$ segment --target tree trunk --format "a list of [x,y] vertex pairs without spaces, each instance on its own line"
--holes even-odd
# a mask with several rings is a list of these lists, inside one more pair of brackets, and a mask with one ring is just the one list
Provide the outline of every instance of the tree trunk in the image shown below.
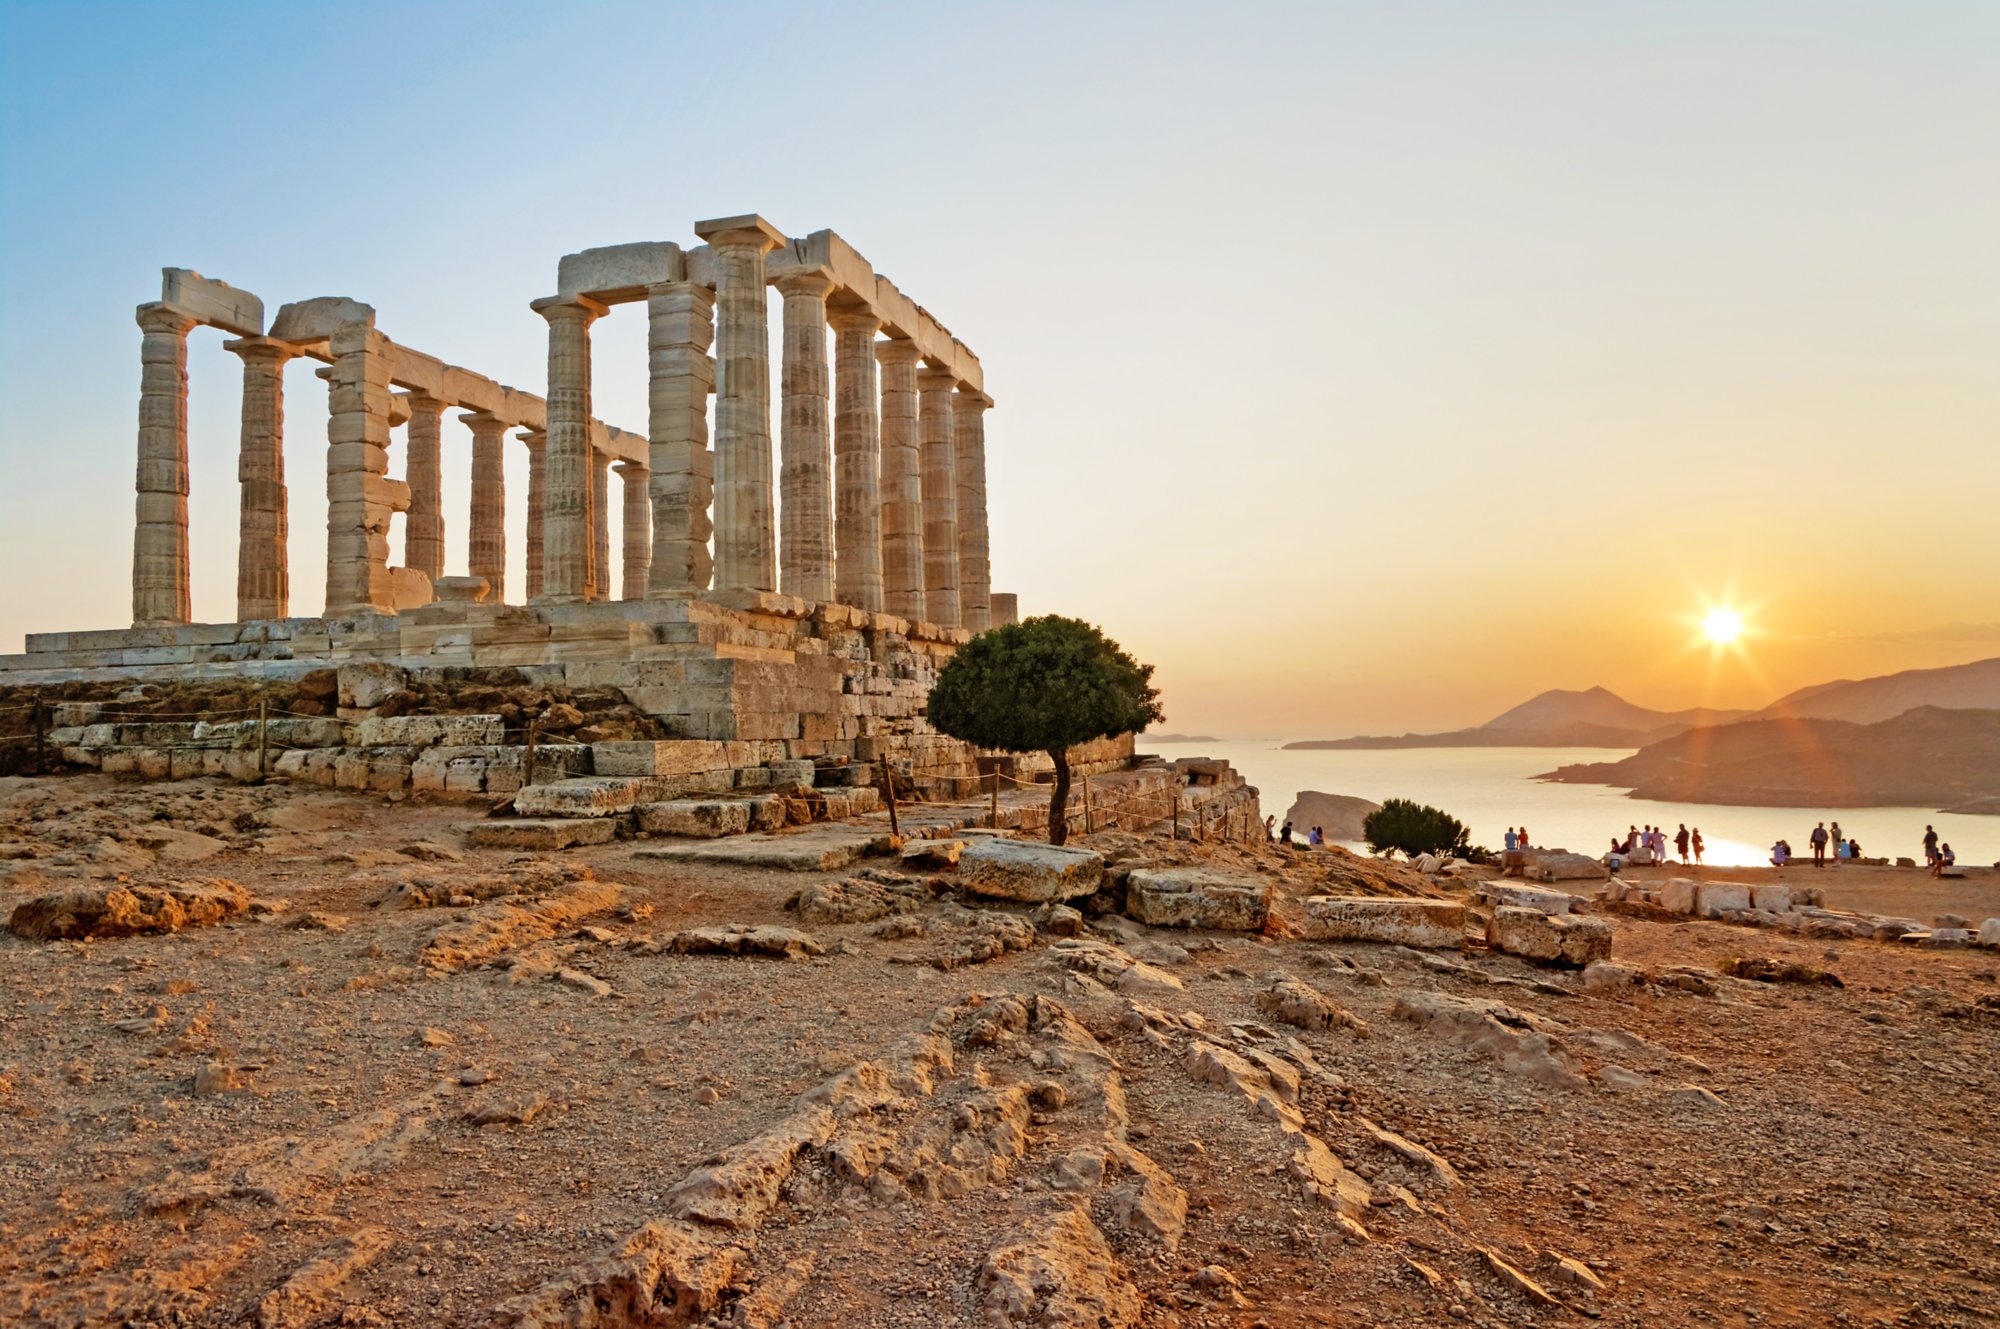
[[1065,844],[1067,838],[1066,807],[1070,789],[1070,773],[1066,749],[1049,749],[1055,770],[1055,776],[1049,816],[1049,843],[1058,846]]

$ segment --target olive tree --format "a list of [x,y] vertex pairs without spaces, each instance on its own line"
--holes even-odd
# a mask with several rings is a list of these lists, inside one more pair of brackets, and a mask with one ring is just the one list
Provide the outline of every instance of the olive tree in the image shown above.
[[1090,623],[1054,615],[1037,617],[982,633],[959,649],[941,671],[929,697],[929,721],[940,732],[983,748],[1012,752],[1046,752],[1056,767],[1049,819],[1049,843],[1063,845],[1067,834],[1065,811],[1070,787],[1069,749],[1076,744],[1138,731],[1164,718],[1152,683],[1153,666],[1141,664]]

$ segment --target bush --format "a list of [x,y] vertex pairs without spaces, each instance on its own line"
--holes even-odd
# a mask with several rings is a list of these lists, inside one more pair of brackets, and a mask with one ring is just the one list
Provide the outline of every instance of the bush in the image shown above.
[[1392,798],[1365,817],[1363,825],[1364,839],[1375,854],[1398,849],[1411,859],[1425,853],[1453,856],[1467,847],[1468,831],[1459,821],[1441,810],[1409,800]]

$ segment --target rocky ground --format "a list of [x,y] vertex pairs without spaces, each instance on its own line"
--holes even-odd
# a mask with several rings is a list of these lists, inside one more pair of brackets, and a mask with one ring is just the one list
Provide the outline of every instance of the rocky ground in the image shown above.
[[[1109,914],[1081,926],[960,895],[951,872],[788,873],[634,860],[630,841],[538,858],[464,847],[465,807],[273,787],[123,784],[97,777],[0,781],[0,912],[65,890],[87,892],[34,914],[44,930],[179,928],[89,940],[0,938],[0,1323],[30,1325],[1302,1325],[1951,1326],[2000,1323],[2000,954],[1858,941],[1831,943],[1632,910],[1609,914],[1620,971],[1546,971],[1474,946],[1456,953],[1296,940],[1297,899],[1321,891],[1465,890],[1347,858],[1106,839],[1115,854],[1218,860],[1272,874],[1280,916],[1262,935],[1155,930]],[[1937,883],[1915,872],[1824,872],[1830,902],[1898,914],[2000,915],[2000,874]],[[1744,958],[1792,963],[1790,983],[1724,977]]]

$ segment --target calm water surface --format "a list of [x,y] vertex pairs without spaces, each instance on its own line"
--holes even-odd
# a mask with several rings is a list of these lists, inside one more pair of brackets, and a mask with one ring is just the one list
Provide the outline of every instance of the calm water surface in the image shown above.
[[1807,835],[1818,820],[1838,821],[1846,835],[1859,839],[1867,856],[1921,857],[1924,826],[1931,823],[1967,865],[2000,862],[2000,817],[1945,815],[1926,808],[1773,808],[1659,803],[1630,799],[1615,787],[1539,783],[1529,777],[1569,763],[1615,761],[1629,753],[1602,749],[1501,748],[1378,750],[1284,750],[1280,742],[1255,740],[1149,747],[1142,738],[1138,749],[1168,756],[1199,755],[1225,757],[1260,791],[1263,811],[1283,817],[1298,791],[1310,790],[1382,800],[1402,796],[1442,808],[1468,825],[1473,843],[1500,849],[1507,827],[1527,824],[1537,846],[1558,846],[1598,855],[1630,825],[1661,824],[1671,836],[1681,822],[1701,830],[1706,844],[1705,862],[1729,867],[1767,862],[1769,845],[1782,836],[1809,858]]

